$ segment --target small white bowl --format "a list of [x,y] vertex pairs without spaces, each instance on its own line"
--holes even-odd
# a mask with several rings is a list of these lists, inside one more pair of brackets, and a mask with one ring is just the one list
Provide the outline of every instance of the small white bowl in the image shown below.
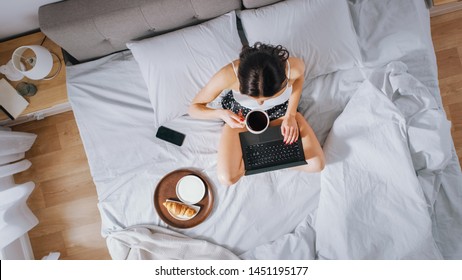
[[187,175],[179,180],[176,186],[176,195],[183,203],[191,205],[197,203],[202,200],[205,194],[205,185],[203,181],[198,177],[194,175]]

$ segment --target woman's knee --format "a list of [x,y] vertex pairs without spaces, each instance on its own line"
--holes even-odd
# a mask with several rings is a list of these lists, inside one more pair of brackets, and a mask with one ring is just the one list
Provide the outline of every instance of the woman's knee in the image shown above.
[[221,185],[227,186],[228,187],[235,184],[242,176],[234,176],[228,172],[218,171],[218,179]]
[[296,112],[295,118],[296,118],[297,123],[298,123],[302,122],[300,121],[307,122],[305,118],[300,112]]

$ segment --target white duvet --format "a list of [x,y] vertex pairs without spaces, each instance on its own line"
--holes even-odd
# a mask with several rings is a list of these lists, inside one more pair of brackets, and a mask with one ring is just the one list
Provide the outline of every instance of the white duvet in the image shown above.
[[327,166],[322,175],[321,184],[322,188],[315,226],[317,235],[316,246],[319,258],[338,259],[359,259],[428,258],[435,259],[441,256],[432,235],[431,221],[424,196],[412,164],[408,143],[406,120],[398,109],[385,94],[374,87],[367,79],[351,99],[342,113],[335,122],[324,146]]
[[[242,178],[236,185],[228,188],[219,185],[215,172],[217,151],[222,122],[195,120],[185,115],[165,125],[186,134],[184,145],[180,148],[155,138],[152,110],[138,66],[128,51],[96,61],[67,68],[68,92],[81,134],[98,193],[103,235],[135,225],[146,224],[168,227],[157,215],[153,206],[153,195],[156,185],[165,174],[182,167],[194,168],[207,176],[212,183],[216,200],[211,214],[205,222],[191,229],[177,231],[193,238],[205,240],[224,247],[242,258],[285,259],[344,258],[390,259],[415,258],[462,258],[462,211],[462,178],[449,136],[448,125],[435,90],[434,57],[427,43],[425,48],[393,59],[403,61],[341,71],[319,77],[305,84],[300,109],[312,126],[326,153],[327,165],[323,173],[309,174],[288,170],[281,170]],[[368,22],[378,32],[393,31],[385,22]],[[353,1],[356,5],[375,4],[382,1]],[[405,16],[396,11],[391,20],[399,20]],[[420,18],[424,7],[419,6],[414,17]],[[387,57],[382,54],[369,57]]]

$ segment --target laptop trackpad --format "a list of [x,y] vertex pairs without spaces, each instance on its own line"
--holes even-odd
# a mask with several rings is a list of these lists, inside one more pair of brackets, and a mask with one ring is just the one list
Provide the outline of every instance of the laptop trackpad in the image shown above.
[[258,135],[258,139],[260,143],[263,143],[272,141],[283,140],[283,137],[281,131],[280,126],[273,126],[275,127],[270,127],[263,133]]

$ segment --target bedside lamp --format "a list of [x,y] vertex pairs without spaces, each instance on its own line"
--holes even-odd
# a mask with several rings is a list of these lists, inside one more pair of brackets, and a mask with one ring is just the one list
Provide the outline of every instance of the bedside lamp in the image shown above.
[[[29,46],[23,46],[18,48],[13,52],[12,59],[12,63],[14,68],[19,72],[30,79],[35,80],[42,80],[40,79],[48,80],[54,78],[59,72],[61,68],[61,63],[59,63],[59,67],[53,75],[48,76],[53,68],[53,59],[52,55],[56,56],[59,61],[60,61],[59,57],[55,54],[50,52],[49,50],[41,46],[37,45],[31,45]],[[24,69],[23,64],[24,60],[29,67],[29,68]],[[30,53],[28,58],[25,57],[22,55],[26,52]],[[30,55],[31,51],[34,54]]]
[[13,81],[18,81],[20,80],[25,76],[19,72],[15,69],[13,65],[12,60],[10,60],[6,65],[0,66],[0,73],[5,75],[8,80]]
[[53,54],[60,62],[60,58],[56,54],[52,53],[47,49],[38,45],[32,45],[28,46],[22,46],[18,48],[13,52],[11,60],[5,65],[0,67],[0,72],[6,76],[10,81],[17,81],[21,79],[25,76],[30,79],[35,80],[49,80],[55,77],[59,72],[61,68],[61,63],[59,63],[59,68],[50,76],[48,76],[53,68]]

